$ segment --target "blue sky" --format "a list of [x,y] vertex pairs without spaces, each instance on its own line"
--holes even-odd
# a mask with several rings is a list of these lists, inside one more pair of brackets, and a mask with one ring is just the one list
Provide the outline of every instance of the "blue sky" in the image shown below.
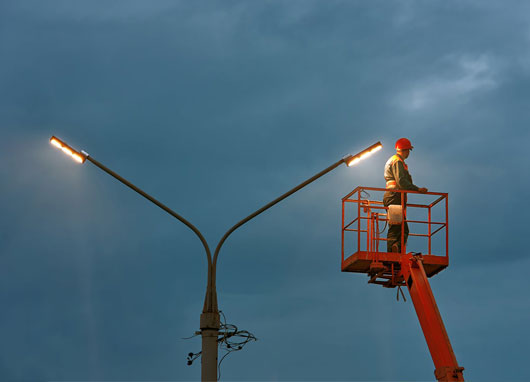
[[530,308],[525,270],[530,267],[529,253],[525,246],[527,207],[530,74],[530,5],[521,1],[193,1],[27,1],[0,3],[0,177],[2,193],[0,225],[0,380],[198,380],[201,364],[186,366],[186,354],[200,350],[200,339],[182,340],[198,329],[206,281],[206,259],[201,244],[188,229],[89,163],[77,165],[49,146],[48,138],[57,135],[132,181],[194,223],[213,247],[228,228],[272,199],[346,155],[381,140],[385,149],[353,169],[342,166],[236,231],[223,246],[218,267],[219,304],[230,322],[254,333],[259,340],[222,362],[222,380],[277,380],[432,381],[433,365],[411,303],[395,302],[395,292],[367,284],[365,276],[340,272],[340,199],[358,185],[384,186],[382,171],[396,138],[409,137],[416,148],[407,161],[416,184],[450,194],[450,268],[430,280],[459,363],[466,368],[464,375],[474,381],[529,381],[528,351]]

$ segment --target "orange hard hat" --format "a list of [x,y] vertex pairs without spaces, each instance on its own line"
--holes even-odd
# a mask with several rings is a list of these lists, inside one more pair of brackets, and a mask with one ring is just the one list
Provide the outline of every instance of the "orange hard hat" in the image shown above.
[[395,147],[397,150],[412,149],[413,149],[413,147],[410,141],[406,138],[401,138],[396,141]]

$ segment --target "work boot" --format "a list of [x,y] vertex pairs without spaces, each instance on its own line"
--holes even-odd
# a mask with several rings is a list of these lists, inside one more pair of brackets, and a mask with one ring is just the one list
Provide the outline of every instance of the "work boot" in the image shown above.
[[394,243],[392,246],[392,253],[398,253],[400,252],[399,247],[397,243]]

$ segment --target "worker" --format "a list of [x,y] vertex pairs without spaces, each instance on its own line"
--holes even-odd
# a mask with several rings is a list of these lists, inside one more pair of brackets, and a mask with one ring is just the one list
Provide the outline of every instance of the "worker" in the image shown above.
[[[407,159],[413,147],[407,138],[401,138],[397,140],[395,145],[396,153],[386,162],[384,170],[384,177],[386,181],[386,191],[384,195],[383,202],[386,208],[390,205],[401,205],[401,197],[402,193],[391,190],[398,190],[417,191],[421,193],[426,193],[429,189],[422,187],[418,187],[412,182],[412,178],[405,163],[405,159]],[[387,237],[387,252],[394,252],[401,253],[402,224],[389,225]],[[409,232],[408,224],[404,221],[404,243],[406,244]],[[403,209],[406,208],[407,197],[407,193],[403,193]],[[405,216],[405,209],[403,215]]]

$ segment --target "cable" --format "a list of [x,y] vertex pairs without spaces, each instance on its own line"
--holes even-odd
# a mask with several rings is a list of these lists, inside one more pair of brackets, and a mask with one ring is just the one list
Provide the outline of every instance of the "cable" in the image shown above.
[[[370,193],[369,193],[365,190],[361,190],[361,199],[369,199],[371,197]],[[382,230],[378,233],[381,234],[386,230],[388,224],[386,220],[385,223],[385,224]],[[370,202],[370,200],[367,201]]]
[[[378,231],[379,236],[380,234],[384,233],[384,232],[386,229],[388,224],[388,220],[385,220],[385,223],[382,230],[379,233]],[[378,222],[379,220],[379,214],[378,216]],[[384,217],[384,214],[383,215]]]
[[200,357],[202,353],[202,351],[195,353],[190,352],[187,357],[187,365],[190,366],[192,365],[193,361]]
[[397,288],[397,301],[399,301],[399,294],[401,293],[402,296],[405,303],[407,301],[401,287],[401,285],[398,285]]
[[[222,319],[220,324],[219,335],[217,342],[219,347],[226,352],[221,358],[218,364],[218,381],[221,376],[221,364],[226,357],[232,352],[242,350],[246,344],[252,341],[257,341],[257,338],[253,334],[246,330],[239,330],[237,326],[233,324],[227,324],[225,315],[221,310],[219,312]],[[195,360],[202,356],[202,351],[196,353],[190,352],[187,356],[187,365],[191,366]],[[197,332],[193,335],[184,339],[190,339],[195,337],[201,332]]]
[[235,324],[226,324],[226,318],[223,312],[219,310],[222,320],[220,327],[220,330],[224,330],[219,334],[221,335],[218,339],[218,343],[221,349],[227,351],[220,360],[218,366],[218,381],[221,377],[221,364],[226,357],[232,352],[242,350],[244,346],[248,343],[252,341],[257,341],[257,339],[253,334],[246,330],[239,330]]

